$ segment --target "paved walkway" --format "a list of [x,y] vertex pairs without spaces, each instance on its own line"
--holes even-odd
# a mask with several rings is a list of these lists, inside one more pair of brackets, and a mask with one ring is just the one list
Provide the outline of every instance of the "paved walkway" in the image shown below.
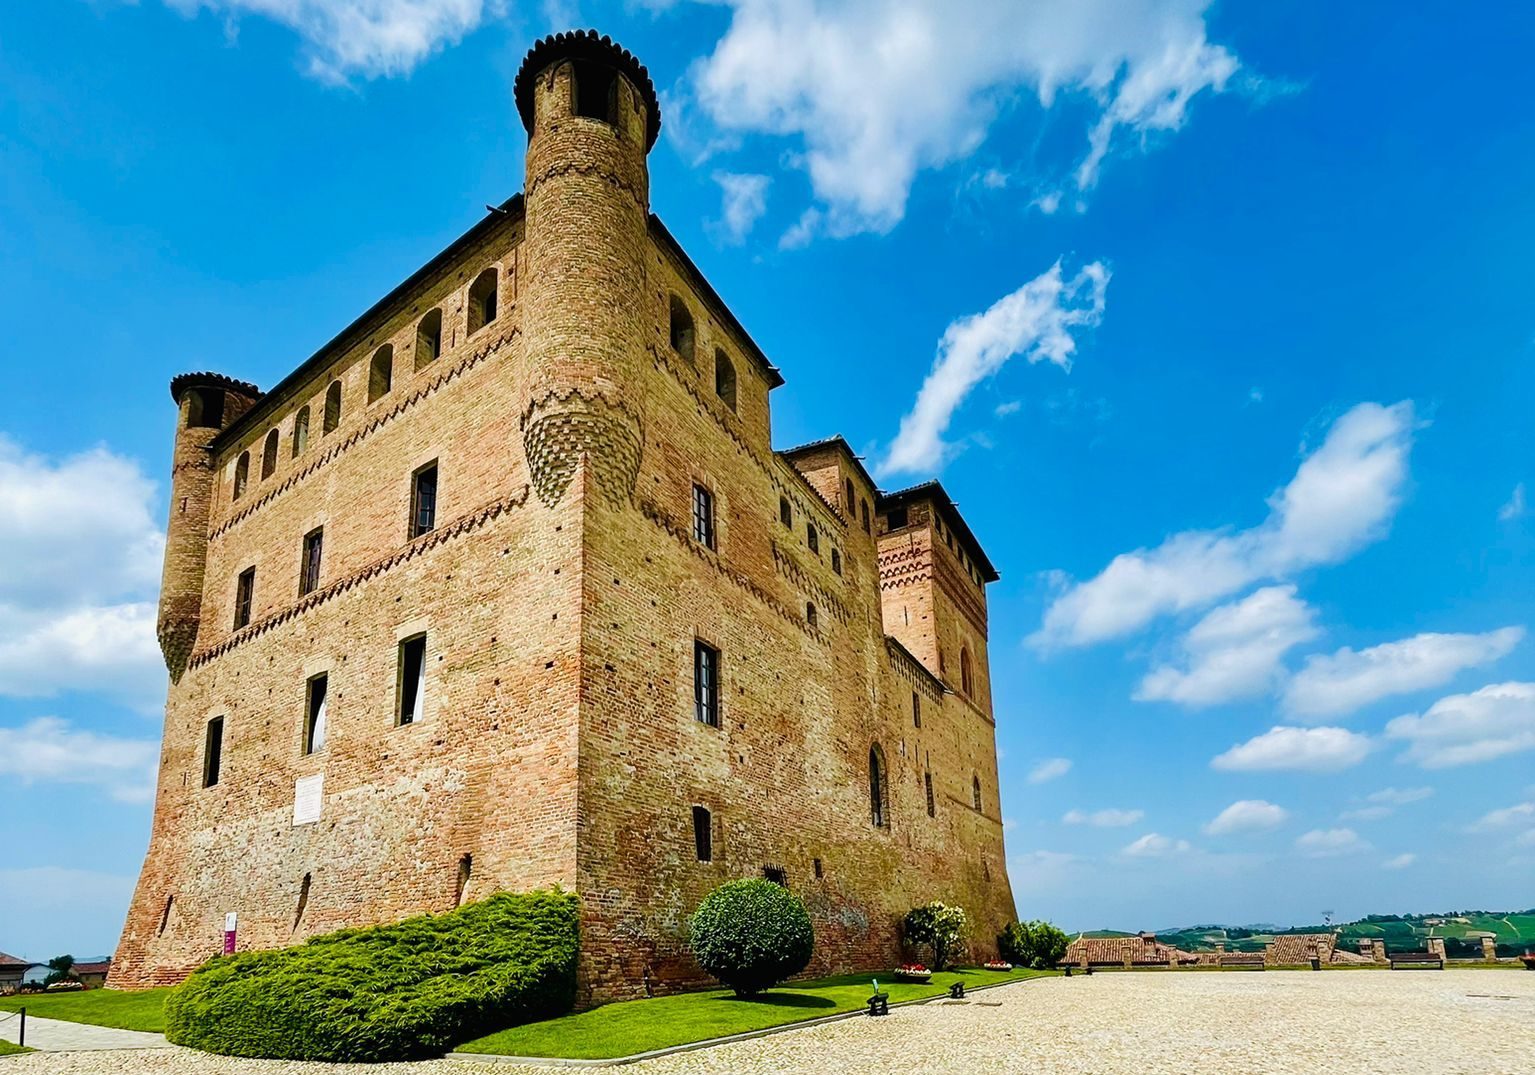
[[[171,1048],[163,1035],[44,1018],[28,1015],[26,1022],[26,1046],[45,1052],[160,1049]],[[0,1039],[16,1043],[20,1034],[20,1019],[0,1015]]]

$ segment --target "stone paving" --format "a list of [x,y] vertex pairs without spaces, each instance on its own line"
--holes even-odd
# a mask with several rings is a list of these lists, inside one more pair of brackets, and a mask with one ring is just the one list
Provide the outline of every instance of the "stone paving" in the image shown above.
[[[1527,1075],[1535,1070],[1535,973],[1472,970],[1371,972],[1111,973],[1036,981],[975,994],[969,1003],[938,1003],[897,1009],[884,1021],[862,1018],[666,1057],[620,1069],[633,1075],[887,1075],[967,1075],[1024,1071],[1049,1075],[1135,1075],[1199,1071],[1228,1075]],[[451,1059],[420,1064],[337,1066],[221,1058],[176,1050],[37,1054],[0,1061],[0,1075],[344,1075],[489,1075],[496,1072],[571,1070],[551,1067],[524,1068]]]
[[[29,1015],[26,1021],[26,1045],[44,1051],[84,1051],[166,1049],[172,1048],[162,1035],[38,1017]],[[20,1034],[20,1019],[0,1015],[0,1039],[16,1042]]]

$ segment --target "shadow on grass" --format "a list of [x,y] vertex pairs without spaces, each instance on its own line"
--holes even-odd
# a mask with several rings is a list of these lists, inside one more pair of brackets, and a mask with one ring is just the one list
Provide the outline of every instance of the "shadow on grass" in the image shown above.
[[769,993],[741,997],[730,995],[711,998],[712,1003],[739,1004],[803,1008],[836,1008],[836,1000],[829,997],[811,995],[800,993]]

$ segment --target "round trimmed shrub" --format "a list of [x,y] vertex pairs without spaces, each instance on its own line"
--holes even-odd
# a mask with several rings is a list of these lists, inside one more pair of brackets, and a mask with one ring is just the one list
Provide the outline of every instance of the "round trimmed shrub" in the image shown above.
[[727,882],[707,895],[691,919],[691,943],[701,968],[743,997],[758,993],[802,971],[808,964],[814,949],[814,929],[802,900],[780,885],[764,879],[749,878]]

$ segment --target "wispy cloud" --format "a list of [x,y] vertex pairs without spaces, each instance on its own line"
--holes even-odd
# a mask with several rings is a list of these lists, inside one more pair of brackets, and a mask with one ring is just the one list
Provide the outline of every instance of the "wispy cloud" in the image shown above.
[[38,717],[19,727],[0,727],[0,772],[13,784],[17,782],[24,786],[46,783],[84,784],[101,787],[118,801],[143,802],[153,798],[155,769],[158,756],[158,743],[151,739],[129,739],[76,729],[68,722],[54,717]]
[[1504,808],[1491,810],[1469,828],[1473,831],[1483,831],[1496,830],[1514,826],[1521,826],[1535,823],[1535,800]]
[[1422,714],[1397,717],[1386,725],[1386,736],[1407,743],[1403,758],[1429,770],[1483,762],[1512,754],[1535,750],[1535,683],[1509,682],[1488,686],[1474,692],[1443,697]]
[[1193,849],[1187,840],[1175,839],[1153,832],[1141,837],[1122,848],[1121,855],[1133,858],[1162,858],[1189,852]]
[[964,317],[950,324],[939,343],[936,360],[878,471],[883,475],[939,469],[952,450],[943,438],[956,411],[975,387],[1017,355],[1032,364],[1043,360],[1068,370],[1077,345],[1073,331],[1098,324],[1104,311],[1109,272],[1101,262],[1090,262],[1068,280],[1064,276],[1060,261],[981,313]]
[[1306,568],[1338,562],[1384,536],[1401,503],[1408,474],[1408,458],[1417,421],[1410,401],[1387,406],[1369,402],[1357,405],[1334,422],[1322,444],[1305,456],[1291,481],[1268,499],[1268,517],[1252,529],[1188,531],[1173,535],[1158,546],[1119,555],[1096,577],[1068,587],[1047,609],[1042,626],[1030,639],[1036,646],[1082,645],[1128,635],[1160,616],[1203,607],[1260,580],[1285,577]]
[[1324,830],[1312,830],[1297,838],[1294,845],[1299,852],[1312,857],[1334,857],[1367,851],[1371,846],[1349,827]]
[[1498,512],[1498,519],[1505,522],[1512,521],[1524,516],[1527,510],[1525,485],[1521,482],[1515,485],[1508,501],[1501,506]]
[[1290,814],[1284,808],[1264,800],[1241,800],[1233,803],[1203,827],[1205,833],[1214,836],[1230,835],[1237,833],[1269,830],[1278,827],[1288,820]]
[[1062,818],[1062,823],[1070,825],[1086,825],[1096,827],[1122,827],[1134,824],[1144,818],[1144,811],[1137,809],[1125,809],[1108,808],[1089,812],[1077,809],[1069,810]]
[[1402,853],[1381,862],[1382,868],[1395,871],[1408,868],[1416,862],[1417,856],[1413,853]]
[[1310,728],[1275,726],[1268,731],[1217,756],[1210,762],[1213,768],[1226,771],[1295,771],[1328,772],[1349,768],[1363,761],[1375,745],[1368,737],[1345,729],[1332,727]]
[[1072,764],[1070,759],[1059,757],[1042,760],[1030,770],[1026,780],[1031,784],[1038,784],[1050,781],[1063,776],[1071,770]]
[[722,200],[720,219],[715,231],[726,242],[735,246],[742,243],[766,210],[766,195],[770,182],[769,176],[758,174],[740,174],[717,170],[712,177],[721,190]]

